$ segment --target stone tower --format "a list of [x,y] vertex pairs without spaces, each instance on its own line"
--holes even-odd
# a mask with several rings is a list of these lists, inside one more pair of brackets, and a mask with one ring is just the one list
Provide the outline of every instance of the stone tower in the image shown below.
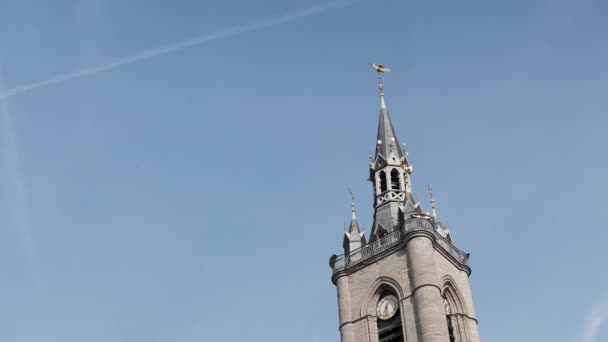
[[[420,202],[412,196],[410,177],[414,170],[410,164],[405,146],[400,146],[384,100],[382,80],[380,77],[380,109],[375,156],[370,158],[370,180],[373,186],[374,200],[374,220],[370,235],[367,240],[356,219],[353,195],[351,223],[345,230],[343,244],[345,254],[331,256],[332,281],[337,287],[341,342],[479,342],[478,328],[468,279],[471,271],[467,264],[469,255],[455,247],[447,225],[442,224],[435,210],[435,202],[430,188],[432,213],[422,211]],[[388,71],[384,66],[371,65],[380,73]]]

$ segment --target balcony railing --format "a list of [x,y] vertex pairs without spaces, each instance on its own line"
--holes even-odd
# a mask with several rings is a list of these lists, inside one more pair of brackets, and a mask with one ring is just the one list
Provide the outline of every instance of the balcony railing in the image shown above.
[[360,248],[355,250],[348,254],[345,254],[335,257],[332,262],[332,268],[334,273],[338,271],[346,269],[370,258],[401,242],[403,236],[411,231],[420,230],[426,230],[432,232],[438,245],[442,247],[447,252],[459,262],[466,265],[470,255],[461,251],[436,232],[431,222],[425,219],[412,219],[406,221],[402,229],[399,229],[387,234]]

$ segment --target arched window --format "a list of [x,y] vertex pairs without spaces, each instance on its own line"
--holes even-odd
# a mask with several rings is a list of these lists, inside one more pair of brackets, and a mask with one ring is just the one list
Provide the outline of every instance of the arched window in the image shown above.
[[396,169],[392,169],[391,174],[391,189],[398,190],[400,189],[400,175],[398,170]]
[[380,183],[380,192],[383,192],[387,190],[387,185],[386,174],[384,171],[380,171],[379,175]]
[[377,321],[378,339],[379,342],[404,342],[403,328],[400,309],[400,303],[398,297],[390,291],[384,290],[381,295],[376,310]]
[[446,320],[448,331],[449,342],[463,341],[467,341],[468,339],[466,330],[462,330],[461,321],[462,318],[458,315],[468,312],[459,292],[452,279],[446,276],[443,281],[443,295],[445,307]]

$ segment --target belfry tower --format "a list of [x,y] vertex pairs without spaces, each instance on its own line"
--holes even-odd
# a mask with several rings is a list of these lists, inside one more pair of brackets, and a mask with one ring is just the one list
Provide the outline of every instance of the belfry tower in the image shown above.
[[390,70],[382,65],[371,65],[379,73],[380,109],[375,154],[370,160],[370,180],[373,186],[374,202],[374,221],[368,240],[357,222],[353,194],[351,224],[345,229],[343,242],[344,254],[331,256],[332,282],[337,286],[341,342],[479,342],[478,328],[468,279],[472,269],[467,266],[469,255],[455,247],[447,225],[442,224],[436,212],[432,189],[428,188],[431,198],[432,213],[423,212],[419,199],[413,198],[410,178],[414,170],[408,159],[408,152],[399,143],[385,103],[381,74]]

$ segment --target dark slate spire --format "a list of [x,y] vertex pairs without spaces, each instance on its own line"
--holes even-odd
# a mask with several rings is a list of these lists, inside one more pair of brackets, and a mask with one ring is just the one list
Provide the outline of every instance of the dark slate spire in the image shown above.
[[391,151],[395,152],[396,156],[400,158],[404,157],[403,152],[399,143],[384,100],[384,94],[381,92],[381,107],[379,116],[379,120],[376,145],[377,144],[375,159],[378,160],[378,157],[385,159],[389,157]]
[[380,98],[381,102],[376,143],[376,149],[373,168],[377,170],[389,164],[397,164],[402,166],[407,169],[409,173],[413,173],[413,169],[409,164],[407,158],[407,152],[403,149],[399,142],[386,105],[383,91],[384,87],[380,75],[379,82]]
[[410,176],[414,171],[409,163],[405,146],[400,145],[385,102],[381,75],[389,70],[381,65],[371,65],[379,74],[380,108],[375,157],[370,163],[370,180],[374,185],[375,202],[374,207],[374,221],[369,241],[373,241],[378,238],[397,229],[413,214],[421,211],[419,204],[413,201]]

